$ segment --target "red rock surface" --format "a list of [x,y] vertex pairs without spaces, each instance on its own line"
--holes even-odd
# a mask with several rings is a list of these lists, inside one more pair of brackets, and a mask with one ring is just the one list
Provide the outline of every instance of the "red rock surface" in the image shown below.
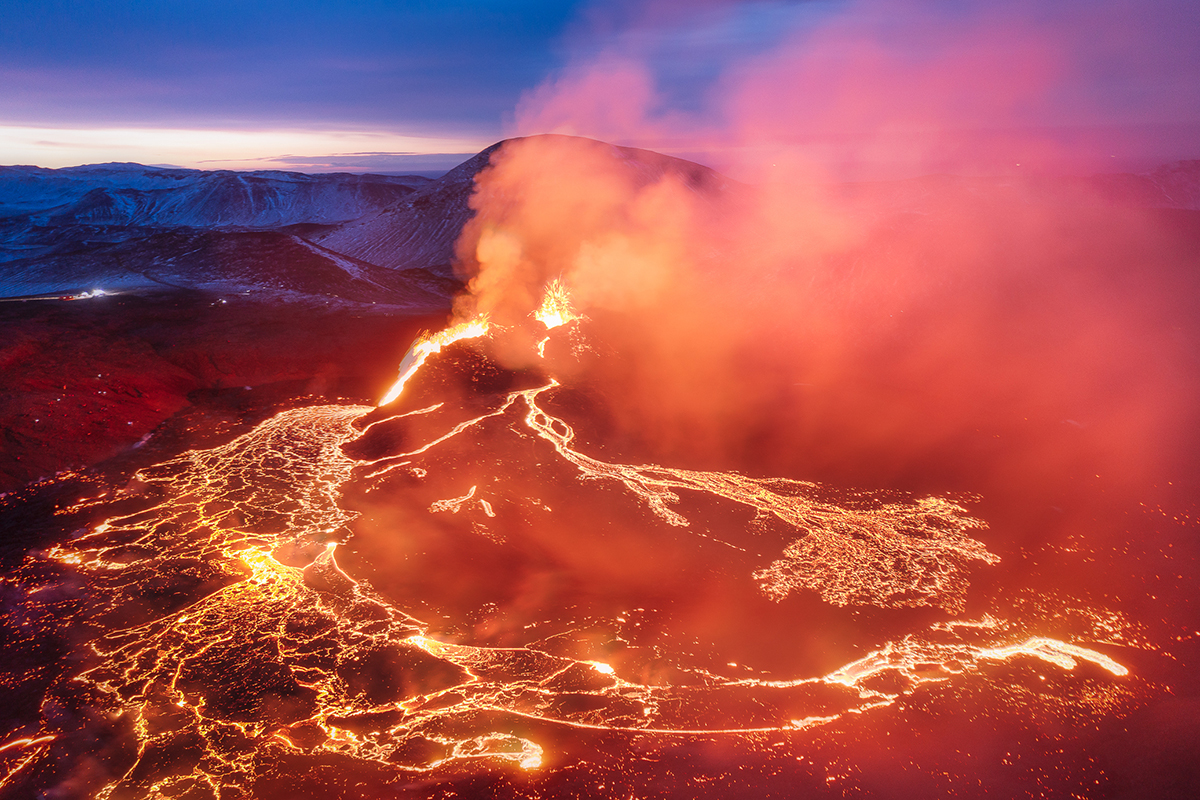
[[0,458],[0,493],[66,469],[95,463],[128,450],[163,422],[192,403],[188,396],[203,390],[293,382],[295,390],[306,393],[344,392],[351,382],[358,393],[384,392],[412,336],[422,327],[439,327],[442,318],[392,316],[334,307],[279,305],[188,292],[153,296],[121,296],[72,301],[35,301],[0,303],[0,415],[3,449]]

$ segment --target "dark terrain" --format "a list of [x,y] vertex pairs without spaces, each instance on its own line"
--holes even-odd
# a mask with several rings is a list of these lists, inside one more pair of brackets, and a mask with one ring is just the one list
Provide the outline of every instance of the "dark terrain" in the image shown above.
[[233,389],[247,391],[273,385],[290,394],[353,398],[372,403],[385,391],[409,342],[421,329],[441,326],[445,315],[394,315],[341,306],[284,304],[184,291],[99,297],[69,302],[49,300],[0,304],[0,366],[5,378],[0,394],[0,421],[4,434],[4,458],[0,464],[0,491],[7,492],[65,469],[93,464],[128,450],[178,412],[212,390]]

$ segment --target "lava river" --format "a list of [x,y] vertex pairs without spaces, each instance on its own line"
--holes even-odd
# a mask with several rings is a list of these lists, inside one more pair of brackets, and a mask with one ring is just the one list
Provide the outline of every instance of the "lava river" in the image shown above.
[[[538,796],[689,797],[710,791],[759,797],[924,792],[1088,792],[1108,779],[1072,742],[1100,721],[1126,714],[1163,688],[1132,673],[1123,654],[1154,647],[1119,609],[1043,593],[1019,602],[1020,587],[985,579],[1006,563],[968,497],[917,497],[889,491],[846,491],[798,480],[630,463],[594,432],[587,399],[553,366],[587,344],[582,322],[558,316],[539,342],[537,366],[513,371],[496,365],[486,324],[405,364],[407,384],[383,405],[311,405],[282,411],[219,446],[192,450],[149,467],[58,512],[89,521],[75,535],[30,556],[6,579],[5,592],[20,599],[5,624],[60,641],[62,668],[44,674],[36,713],[0,746],[0,779],[12,792],[52,786],[56,797],[189,798]],[[996,770],[962,788],[974,753],[996,748]]]

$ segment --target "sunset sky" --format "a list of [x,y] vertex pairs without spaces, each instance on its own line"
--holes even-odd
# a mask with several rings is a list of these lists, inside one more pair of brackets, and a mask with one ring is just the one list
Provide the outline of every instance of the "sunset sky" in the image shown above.
[[1074,153],[1092,168],[1103,157],[1122,165],[1200,156],[1200,5],[1191,0],[1017,2],[882,0],[789,2],[488,0],[433,2],[282,0],[182,0],[166,3],[143,0],[8,0],[0,27],[0,163],[49,166],[116,161],[212,168],[395,172],[444,169],[507,135],[558,130],[688,155],[723,168],[749,154],[800,146],[809,157],[876,162],[895,160],[903,142],[938,131],[938,161],[924,149],[912,169],[962,162],[956,154],[988,144],[998,163],[1019,163],[1021,153]]

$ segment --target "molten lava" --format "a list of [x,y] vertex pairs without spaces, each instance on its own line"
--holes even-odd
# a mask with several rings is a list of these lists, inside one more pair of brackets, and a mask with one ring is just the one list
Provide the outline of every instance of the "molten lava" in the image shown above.
[[570,298],[565,286],[560,279],[555,279],[548,285],[541,305],[534,314],[535,319],[543,323],[547,329],[552,329],[580,318],[572,310]]
[[[660,779],[656,764],[672,752],[723,742],[771,774],[794,770],[820,742],[861,741],[864,730],[903,731],[911,713],[932,715],[953,692],[983,692],[1021,713],[1051,712],[1068,728],[1085,727],[1101,714],[1123,713],[1145,689],[1128,667],[1092,646],[1148,647],[1118,612],[1069,607],[1061,598],[1043,598],[1039,607],[1008,606],[1003,591],[964,613],[973,570],[996,566],[1001,559],[969,534],[986,526],[953,499],[867,492],[838,494],[813,482],[616,461],[582,453],[576,430],[556,408],[568,390],[552,377],[538,387],[486,392],[463,404],[445,401],[362,424],[375,409],[360,405],[328,405],[285,410],[224,445],[184,453],[136,474],[143,501],[116,491],[68,511],[97,510],[98,522],[30,559],[14,579],[31,616],[67,601],[43,587],[44,575],[55,569],[81,587],[64,622],[86,639],[79,666],[48,689],[46,708],[59,708],[83,692],[97,719],[123,720],[131,746],[112,773],[89,779],[93,797],[291,797],[288,780],[335,762],[379,796],[396,783],[520,776],[519,796],[560,796],[553,781],[580,774],[595,797],[620,784],[623,797]],[[787,634],[756,621],[798,597],[891,615],[918,608],[906,631],[861,635],[851,657],[818,669],[753,669],[721,656],[716,666],[682,629],[647,638],[637,630],[645,605],[588,614],[574,606],[546,607],[503,646],[447,621],[454,610],[422,594],[381,589],[394,567],[364,577],[359,527],[391,507],[401,511],[370,524],[384,530],[385,550],[423,570],[423,530],[465,552],[434,579],[447,594],[471,589],[493,559],[561,560],[578,549],[584,562],[610,558],[584,530],[590,518],[610,519],[599,541],[628,569],[669,571],[653,555],[709,553],[715,578],[738,583],[742,620],[766,641],[805,631],[804,619],[793,616]],[[0,746],[1,786],[70,751],[83,734],[57,716]],[[478,319],[417,340],[401,364],[401,378],[380,404],[391,403],[429,358],[452,344],[488,334],[488,320]],[[575,319],[561,285],[551,286],[537,318],[550,329]],[[355,444],[387,430],[402,430],[385,452],[363,457]],[[1046,635],[1047,619],[1070,613],[1086,623],[1063,639]],[[426,369],[460,370],[473,349],[460,345]],[[514,593],[540,580],[515,567],[502,578]],[[831,764],[809,788],[844,779],[854,771]],[[694,759],[676,769],[706,780],[707,761]],[[714,587],[686,587],[697,603]],[[679,783],[668,794],[686,797],[693,784]],[[618,529],[632,520],[637,530],[625,540]],[[621,542],[648,548],[625,554]],[[414,383],[417,393],[440,384]]]
[[[1119,677],[1129,671],[1093,648],[1021,632],[1021,626],[994,617],[937,624],[880,645],[854,661],[823,675],[724,677],[681,664],[676,678],[648,680],[630,666],[552,652],[543,643],[501,648],[436,640],[428,625],[341,568],[336,559],[357,517],[338,504],[346,486],[357,477],[378,485],[399,473],[420,475],[442,463],[435,454],[470,436],[480,443],[505,431],[523,450],[540,441],[542,458],[555,454],[586,483],[605,483],[659,520],[663,531],[688,529],[691,522],[674,509],[684,492],[747,507],[784,523],[809,546],[809,564],[792,568],[786,589],[775,575],[761,589],[768,597],[808,587],[832,603],[961,607],[966,559],[994,563],[995,557],[963,533],[977,524],[950,502],[884,503],[853,510],[817,500],[815,483],[604,462],[576,451],[572,427],[540,406],[538,398],[559,388],[552,383],[506,394],[495,409],[438,432],[442,404],[388,419],[432,419],[435,436],[425,444],[366,463],[346,455],[343,446],[366,433],[354,424],[372,410],[363,406],[322,406],[284,411],[226,445],[188,453],[139,474],[158,500],[150,509],[116,514],[46,554],[47,562],[79,573],[95,591],[84,600],[89,618],[114,622],[88,645],[92,656],[71,683],[85,687],[111,718],[131,719],[137,746],[132,765],[97,789],[97,796],[184,797],[201,790],[211,796],[249,796],[281,757],[340,758],[386,774],[451,776],[466,768],[539,770],[566,757],[570,738],[596,732],[661,742],[715,737],[788,737],[845,724],[873,711],[921,702],[923,688],[957,680],[988,681],[999,692],[1025,698],[1008,669],[989,677],[989,662],[1037,661],[1071,671],[1082,660]],[[165,563],[207,564],[212,588],[164,613],[136,607],[143,586]],[[490,520],[517,512],[500,474],[428,509]],[[64,734],[52,724],[0,748],[27,752],[11,769],[19,772]],[[170,741],[191,741],[194,766],[182,772],[153,755]],[[406,684],[364,684],[363,669],[403,670]],[[455,329],[457,339],[482,335],[485,325]],[[425,347],[407,368],[410,372],[436,348]],[[451,339],[437,336],[421,341],[443,347]]]
[[[534,313],[534,318],[543,323],[549,331],[580,318],[572,311],[569,294],[561,280],[556,278],[548,285],[541,305]],[[545,358],[545,347],[551,337],[547,336],[538,342],[537,349],[539,357]]]
[[380,401],[378,406],[385,406],[395,401],[403,391],[406,384],[431,354],[439,352],[442,348],[456,341],[481,337],[488,333],[490,325],[485,315],[473,320],[463,322],[445,329],[435,334],[426,333],[421,335],[410,348],[399,365],[399,378]]

